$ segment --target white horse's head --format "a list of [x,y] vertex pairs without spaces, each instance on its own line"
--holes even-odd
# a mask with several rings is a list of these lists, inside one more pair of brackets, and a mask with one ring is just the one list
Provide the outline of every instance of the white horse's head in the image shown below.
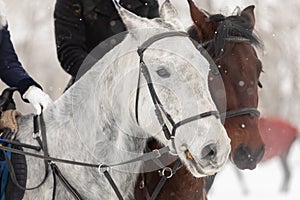
[[[131,109],[132,116],[137,115],[138,126],[149,135],[154,137],[177,153],[183,162],[195,177],[199,177],[216,173],[223,166],[227,159],[230,151],[230,141],[222,124],[216,113],[216,107],[212,100],[208,87],[208,80],[209,64],[194,46],[187,36],[183,33],[184,29],[178,19],[176,10],[168,0],[162,5],[160,13],[162,18],[148,19],[139,17],[123,8],[116,3],[116,7],[129,32],[128,36],[140,46],[140,61],[145,64],[140,75],[139,94],[136,102],[137,110]],[[165,125],[171,134],[162,131],[162,125]],[[206,113],[204,117],[199,119],[201,113]]]

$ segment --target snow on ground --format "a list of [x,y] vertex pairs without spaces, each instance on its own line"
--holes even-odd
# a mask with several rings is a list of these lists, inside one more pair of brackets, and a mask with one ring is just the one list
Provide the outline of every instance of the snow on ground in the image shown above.
[[260,165],[254,170],[246,170],[242,171],[244,179],[246,183],[248,190],[248,195],[243,194],[243,191],[237,175],[231,163],[227,164],[223,170],[218,174],[214,183],[212,189],[208,195],[209,200],[228,200],[226,199],[235,200],[300,200],[300,141],[296,141],[293,145],[289,157],[289,163],[291,167],[291,173],[290,190],[286,193],[282,193],[279,191],[283,180],[283,172],[281,164],[278,158],[269,161]]

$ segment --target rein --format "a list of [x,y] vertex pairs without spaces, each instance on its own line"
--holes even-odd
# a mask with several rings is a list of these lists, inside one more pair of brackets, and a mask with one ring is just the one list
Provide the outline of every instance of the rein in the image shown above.
[[[117,187],[108,172],[109,168],[140,161],[144,162],[153,159],[157,159],[171,150],[167,146],[160,149],[156,149],[150,152],[146,153],[136,158],[126,161],[114,164],[109,165],[103,164],[98,164],[88,163],[70,160],[66,159],[62,159],[49,156],[47,148],[46,137],[46,131],[44,121],[41,113],[40,118],[40,123],[42,128],[41,133],[42,139],[40,138],[38,125],[37,124],[37,117],[39,116],[34,116],[33,120],[34,122],[34,129],[33,138],[37,140],[40,146],[44,153],[44,155],[24,151],[10,147],[4,146],[0,146],[0,150],[13,153],[35,157],[41,159],[45,160],[45,175],[41,183],[34,187],[28,188],[20,185],[16,179],[15,173],[11,161],[7,160],[9,167],[9,171],[13,182],[20,188],[24,190],[32,190],[38,188],[45,183],[49,173],[49,164],[53,174],[53,178],[54,182],[52,199],[55,200],[55,195],[56,183],[55,174],[60,179],[62,183],[65,187],[72,195],[76,200],[81,200],[82,198],[76,190],[65,178],[62,174],[55,162],[58,162],[66,164],[78,165],[79,166],[97,168],[99,173],[103,173],[110,183],[119,199],[123,200],[123,198]],[[39,147],[25,144],[14,141],[9,140],[5,140],[6,143],[24,147],[32,149],[39,151]]]

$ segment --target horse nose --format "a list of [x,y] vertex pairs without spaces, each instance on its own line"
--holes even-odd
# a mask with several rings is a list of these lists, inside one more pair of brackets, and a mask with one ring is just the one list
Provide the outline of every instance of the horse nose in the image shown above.
[[265,145],[262,145],[262,146],[258,152],[257,158],[257,162],[260,162],[262,159],[264,155],[265,151]]
[[216,144],[209,144],[203,148],[201,152],[201,155],[202,159],[208,160],[212,160],[215,157],[216,153]]
[[244,145],[241,145],[235,150],[233,159],[235,164],[241,169],[253,169],[255,168],[257,163],[261,160],[264,154],[264,146],[263,146],[258,150],[254,152],[253,153],[249,147]]

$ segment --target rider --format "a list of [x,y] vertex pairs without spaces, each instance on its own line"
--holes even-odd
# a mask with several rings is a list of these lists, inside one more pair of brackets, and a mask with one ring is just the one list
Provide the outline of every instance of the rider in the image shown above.
[[[99,60],[103,56],[103,52],[97,55],[96,57],[85,60],[90,52],[100,43],[110,37],[126,30],[125,26],[122,21],[115,8],[112,0],[57,0],[56,2],[54,14],[55,22],[55,31],[57,51],[58,58],[63,69],[72,76],[69,86],[74,83],[76,76],[81,77],[78,73],[79,69],[85,72]],[[120,4],[124,7],[140,16],[151,18],[154,18],[159,16],[157,0],[120,0]],[[107,42],[105,52],[111,49],[120,42],[120,38],[116,40]]]
[[[10,38],[10,34],[7,23],[3,8],[4,8],[4,3],[0,0],[0,79],[10,87],[16,87],[20,93],[24,101],[32,104],[35,110],[36,114],[41,114],[42,108],[46,108],[52,101],[50,97],[44,92],[42,90],[41,86],[29,76],[19,61]],[[1,184],[0,196],[1,200],[4,199],[9,200],[13,199],[14,200],[22,199],[24,191],[14,185],[10,180],[8,173],[8,168],[6,162],[4,158],[4,154],[1,150],[0,155],[0,186]],[[24,175],[26,167],[25,157],[21,155],[13,154],[7,152],[8,157],[12,163],[18,163],[18,167],[15,167],[16,178],[19,182],[21,180],[26,183],[26,179]],[[4,135],[4,128],[6,127],[1,127],[1,136]]]
[[46,108],[52,101],[50,97],[44,92],[42,90],[41,86],[30,77],[26,72],[19,61],[10,38],[10,34],[6,20],[5,16],[0,9],[0,76],[1,80],[11,87],[17,87],[24,101],[32,104],[37,114],[41,114],[41,107]]

